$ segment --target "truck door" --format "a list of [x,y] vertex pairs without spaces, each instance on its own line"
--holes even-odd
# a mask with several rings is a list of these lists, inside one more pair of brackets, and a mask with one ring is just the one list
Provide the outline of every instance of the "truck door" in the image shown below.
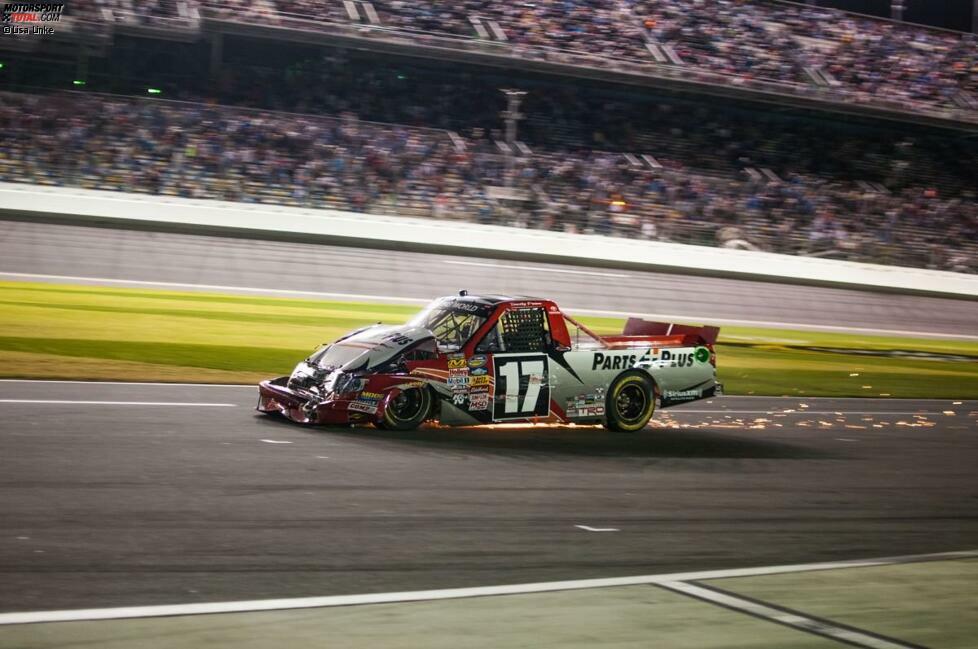
[[544,308],[512,308],[501,315],[496,325],[477,347],[477,351],[491,355],[493,381],[492,400],[492,420],[499,421],[549,416],[550,410],[550,360],[546,352],[550,342]]

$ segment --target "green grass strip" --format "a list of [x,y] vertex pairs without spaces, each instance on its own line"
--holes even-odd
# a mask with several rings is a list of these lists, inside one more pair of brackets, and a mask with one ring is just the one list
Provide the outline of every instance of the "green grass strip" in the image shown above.
[[[89,286],[15,282],[0,283],[0,376],[29,378],[56,375],[62,378],[115,378],[121,380],[148,380],[167,368],[168,381],[199,379],[202,370],[220,372],[220,380],[253,381],[255,376],[284,374],[318,345],[368,323],[403,323],[420,308],[413,306]],[[978,398],[978,342],[732,327],[723,328],[718,349],[721,378],[730,394],[829,396]],[[622,319],[582,317],[584,323],[601,332],[621,332]],[[908,358],[906,352],[955,355],[958,360]],[[63,359],[63,369],[51,370],[57,359]],[[852,353],[858,350],[872,350],[873,356]],[[814,350],[810,347],[830,348],[835,351]]]

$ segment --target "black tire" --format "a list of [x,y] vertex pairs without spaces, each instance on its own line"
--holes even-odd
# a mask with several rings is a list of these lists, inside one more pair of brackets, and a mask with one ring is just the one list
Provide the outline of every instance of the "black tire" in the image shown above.
[[635,432],[644,428],[654,413],[655,407],[655,395],[654,384],[651,378],[643,372],[633,371],[622,374],[613,381],[609,388],[606,400],[606,417],[605,428],[617,432]]
[[433,402],[431,390],[424,388],[410,388],[400,392],[389,400],[384,409],[382,417],[376,422],[379,427],[390,430],[411,430],[415,429],[428,418]]

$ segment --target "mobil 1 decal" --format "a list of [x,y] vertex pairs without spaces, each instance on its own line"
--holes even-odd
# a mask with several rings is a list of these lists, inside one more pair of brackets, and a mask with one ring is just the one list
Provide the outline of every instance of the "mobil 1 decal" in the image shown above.
[[499,420],[525,418],[550,415],[549,358],[543,354],[498,354],[493,357],[495,384],[493,404],[493,420]]

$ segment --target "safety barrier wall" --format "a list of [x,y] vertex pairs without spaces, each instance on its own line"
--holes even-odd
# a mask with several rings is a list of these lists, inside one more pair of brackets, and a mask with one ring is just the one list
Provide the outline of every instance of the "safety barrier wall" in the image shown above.
[[559,233],[454,221],[378,215],[329,210],[204,200],[0,182],[0,215],[7,219],[38,220],[225,235],[403,249],[587,265],[638,268],[655,271],[887,291],[978,299],[978,276],[947,272],[736,250],[589,235]]

